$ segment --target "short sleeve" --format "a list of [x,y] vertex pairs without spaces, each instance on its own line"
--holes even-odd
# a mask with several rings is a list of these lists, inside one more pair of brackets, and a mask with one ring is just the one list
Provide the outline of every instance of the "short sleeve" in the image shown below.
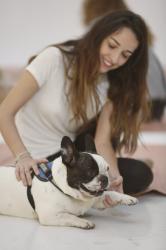
[[62,59],[62,55],[59,49],[55,47],[48,47],[39,54],[26,68],[33,76],[36,80],[38,84],[40,87],[44,84],[46,83],[49,78],[52,71],[56,71],[60,62]]

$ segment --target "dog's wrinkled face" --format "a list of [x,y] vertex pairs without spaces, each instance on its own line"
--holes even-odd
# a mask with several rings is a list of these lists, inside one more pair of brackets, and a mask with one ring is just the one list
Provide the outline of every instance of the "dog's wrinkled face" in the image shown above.
[[67,171],[67,181],[70,187],[74,188],[87,193],[91,195],[96,196],[101,195],[110,185],[108,172],[109,168],[108,163],[101,156],[97,155],[95,145],[92,137],[88,136],[86,138],[86,144],[87,152],[78,152],[75,147],[73,143],[69,138],[65,136],[62,140],[61,146],[62,150],[62,162],[66,165]]

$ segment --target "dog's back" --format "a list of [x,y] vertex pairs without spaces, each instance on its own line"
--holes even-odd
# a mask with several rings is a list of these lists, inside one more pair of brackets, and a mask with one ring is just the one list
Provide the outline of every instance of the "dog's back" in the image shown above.
[[56,172],[57,178],[60,178],[60,184],[63,186],[65,182],[67,186],[65,191],[70,195],[66,195],[61,191],[55,187],[49,182],[45,182],[38,180],[35,176],[33,179],[31,192],[33,196],[35,203],[36,208],[34,211],[31,206],[27,196],[27,187],[23,186],[22,182],[18,182],[15,176],[15,167],[0,167],[0,214],[25,218],[34,219],[38,218],[40,221],[40,214],[45,214],[45,208],[52,210],[54,210],[54,213],[63,212],[67,211],[74,214],[79,215],[83,214],[91,207],[93,203],[93,199],[89,197],[82,197],[81,192],[74,189],[70,188],[66,182],[66,178],[63,172],[66,171],[66,167],[59,166],[59,159],[55,159],[55,166],[58,161],[58,166],[53,167],[53,173]]
[[0,167],[0,214],[15,216],[30,218],[36,218],[36,215],[28,201],[26,191],[27,193],[27,189],[28,188],[24,187],[22,183],[17,181],[15,175],[15,171],[14,167],[7,167],[3,166],[5,167]]

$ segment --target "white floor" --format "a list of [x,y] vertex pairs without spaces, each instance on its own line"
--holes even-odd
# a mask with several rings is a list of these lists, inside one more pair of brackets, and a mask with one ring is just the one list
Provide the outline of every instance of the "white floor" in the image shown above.
[[137,205],[128,207],[122,206],[116,207],[102,211],[90,210],[88,215],[86,217],[91,220],[96,224],[96,228],[91,230],[84,230],[75,228],[55,227],[46,227],[42,226],[36,221],[10,217],[0,216],[0,250],[60,250],[135,250],[166,250],[166,197],[155,193],[150,193],[139,198],[139,202]]

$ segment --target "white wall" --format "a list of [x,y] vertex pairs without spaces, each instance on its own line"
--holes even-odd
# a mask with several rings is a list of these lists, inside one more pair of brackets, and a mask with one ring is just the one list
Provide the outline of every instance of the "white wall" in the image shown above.
[[[54,43],[79,36],[85,30],[81,23],[81,5],[83,0],[8,0],[0,0],[0,55],[0,66],[21,66],[25,64],[30,56],[49,44]],[[165,50],[166,38],[164,30],[164,26],[166,23],[166,19],[164,13],[166,9],[166,0],[127,0],[128,4],[132,7],[132,9],[143,15],[152,29],[156,37],[155,50],[164,66],[166,66],[166,55]]]
[[82,28],[80,24],[80,8],[81,0],[0,0],[0,29],[1,33],[0,44],[0,66],[9,65],[21,65],[26,63],[28,57],[49,44],[65,40],[69,38],[75,37],[82,33]]

